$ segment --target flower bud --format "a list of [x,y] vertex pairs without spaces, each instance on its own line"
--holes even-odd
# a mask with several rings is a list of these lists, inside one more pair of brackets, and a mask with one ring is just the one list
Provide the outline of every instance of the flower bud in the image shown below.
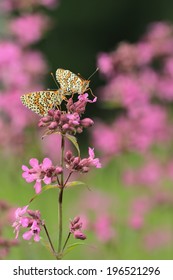
[[75,224],[79,222],[80,218],[79,216],[78,216],[74,218],[72,222],[74,223],[72,224]]
[[49,125],[49,129],[55,129],[59,126],[58,125],[56,121],[55,121],[51,122],[51,124]]
[[84,166],[81,170],[82,173],[87,173],[89,171],[89,167]]
[[56,167],[55,171],[57,175],[58,174],[61,174],[62,172],[62,167]]
[[57,110],[56,110],[54,114],[54,118],[56,121],[60,121],[59,120],[61,116],[61,111]]
[[69,161],[72,157],[73,156],[71,151],[70,150],[66,152],[66,159]]
[[50,122],[52,119],[52,117],[50,116],[46,116],[42,118],[41,117],[41,121],[44,123]]
[[76,130],[77,133],[82,133],[83,131],[82,127],[78,127]]
[[94,124],[93,120],[90,119],[90,118],[86,118],[82,120],[81,120],[80,124],[84,127],[88,127],[93,125]]
[[48,115],[52,117],[54,116],[54,114],[55,110],[52,109],[48,111]]
[[69,123],[68,125],[67,123],[63,125],[62,128],[64,130],[68,130],[69,128]]
[[86,237],[80,230],[76,230],[74,233],[74,237],[77,239],[85,240],[86,238]]

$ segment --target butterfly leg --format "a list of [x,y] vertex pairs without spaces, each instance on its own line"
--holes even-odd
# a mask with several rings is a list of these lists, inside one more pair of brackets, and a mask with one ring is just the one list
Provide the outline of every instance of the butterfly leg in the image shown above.
[[88,88],[88,89],[91,93],[93,97],[96,97],[93,93],[91,89],[92,88]]

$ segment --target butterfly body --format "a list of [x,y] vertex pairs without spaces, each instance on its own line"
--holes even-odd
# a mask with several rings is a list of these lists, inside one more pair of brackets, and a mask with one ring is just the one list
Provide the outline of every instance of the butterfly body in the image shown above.
[[38,91],[25,94],[20,97],[23,104],[32,111],[42,116],[46,116],[49,110],[56,106],[60,105],[64,98],[64,94],[63,90],[59,89],[55,91],[47,91],[49,90],[43,91]]
[[89,86],[90,80],[86,80],[70,71],[71,70],[67,70],[59,68],[56,72],[56,79],[60,85],[61,89],[64,90],[65,94],[66,95],[70,95],[76,93],[81,94],[88,90],[89,88]]

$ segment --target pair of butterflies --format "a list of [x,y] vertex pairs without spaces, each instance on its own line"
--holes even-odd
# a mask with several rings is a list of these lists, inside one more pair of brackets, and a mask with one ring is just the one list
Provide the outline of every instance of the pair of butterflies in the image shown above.
[[[54,107],[58,107],[63,102],[61,101],[66,100],[66,96],[71,95],[75,93],[81,94],[90,89],[91,90],[89,87],[90,79],[86,80],[80,76],[73,73],[73,72],[59,68],[56,72],[56,79],[60,86],[60,88],[56,90],[37,91],[22,95],[21,98],[22,103],[28,108],[32,111],[42,116],[46,116],[48,113],[48,111]],[[98,70],[97,68],[96,70],[92,75]]]

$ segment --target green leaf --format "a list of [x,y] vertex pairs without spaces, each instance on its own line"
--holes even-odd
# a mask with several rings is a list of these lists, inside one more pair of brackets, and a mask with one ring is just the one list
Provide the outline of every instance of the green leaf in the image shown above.
[[68,182],[65,187],[68,188],[69,187],[73,187],[81,185],[86,185],[86,183],[79,181],[70,181],[72,182]]
[[83,243],[74,243],[68,246],[67,247],[64,251],[63,254],[64,255],[68,254],[70,252],[76,248],[76,247],[82,245],[86,245]]
[[59,185],[47,185],[43,187],[41,192],[38,194],[37,193],[34,197],[33,196],[29,202],[30,203],[37,198],[39,197],[37,196],[39,196],[44,192],[51,189],[55,189],[56,187],[56,189],[60,187]]
[[68,138],[73,144],[77,150],[78,151],[78,155],[80,158],[80,152],[79,145],[78,145],[76,137],[68,134],[64,135],[67,137],[65,138]]

